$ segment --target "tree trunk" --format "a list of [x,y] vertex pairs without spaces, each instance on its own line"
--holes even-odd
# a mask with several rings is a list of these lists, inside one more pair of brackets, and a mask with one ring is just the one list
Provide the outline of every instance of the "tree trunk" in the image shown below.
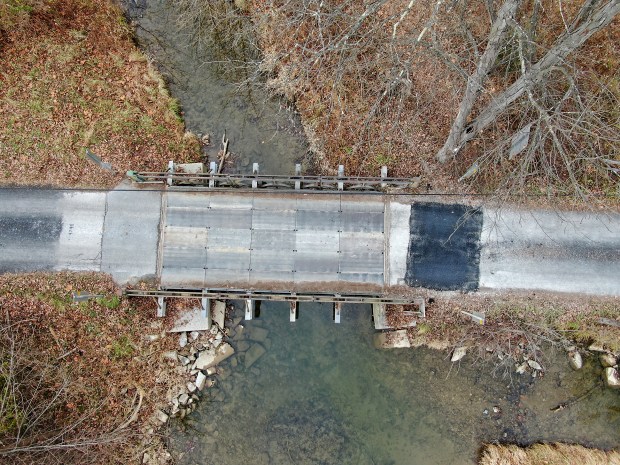
[[449,137],[444,147],[437,155],[437,160],[441,162],[447,161],[451,155],[455,155],[462,146],[490,124],[513,102],[523,94],[528,87],[543,82],[546,72],[559,64],[572,52],[579,47],[595,33],[608,25],[620,11],[620,0],[609,0],[593,12],[593,2],[598,4],[599,0],[586,0],[580,12],[568,31],[564,32],[558,39],[553,47],[536,63],[527,70],[510,86],[495,98],[484,108],[470,125],[465,126],[462,120],[461,110],[469,111],[464,117],[468,116],[473,106],[473,102],[465,102],[468,96],[467,91],[457,118],[454,123]]
[[437,159],[441,162],[445,162],[449,159],[458,151],[461,135],[465,129],[467,123],[467,119],[471,112],[488,74],[494,64],[501,49],[502,40],[509,25],[514,17],[521,0],[506,0],[505,2],[497,13],[496,18],[492,25],[486,49],[481,57],[475,72],[469,77],[463,98],[457,115],[454,121],[449,135],[443,147],[437,155]]

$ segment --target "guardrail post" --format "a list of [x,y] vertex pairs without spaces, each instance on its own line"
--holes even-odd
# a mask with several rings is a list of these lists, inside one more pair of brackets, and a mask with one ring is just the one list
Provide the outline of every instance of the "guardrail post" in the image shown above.
[[[387,177],[388,173],[388,169],[387,166],[382,166],[380,175],[382,179],[388,178]],[[387,187],[387,183],[385,182],[381,182],[381,188],[385,188]]]
[[252,320],[254,316],[255,306],[255,301],[252,299],[246,299],[245,302],[245,320]]
[[207,329],[211,329],[212,320],[211,315],[211,299],[204,296],[201,300],[201,313],[203,318],[206,318],[207,322]]
[[166,303],[163,296],[159,296],[157,302],[157,317],[164,317],[166,314]]
[[[258,175],[259,173],[259,164],[257,163],[253,163],[252,174],[254,175]],[[258,187],[258,182],[255,178],[253,181],[252,179],[252,188],[255,189]]]
[[290,322],[295,322],[297,318],[298,308],[298,301],[291,301],[290,304]]
[[210,161],[210,166],[209,173],[211,176],[209,180],[209,188],[214,188],[215,186],[215,179],[214,177],[217,173],[218,166],[216,162],[212,161],[211,163]]
[[[296,164],[295,167],[295,176],[301,176],[301,164]],[[299,180],[295,180],[295,190],[300,190],[301,188],[301,181]]]
[[341,322],[341,316],[342,302],[335,302],[334,305],[334,315],[333,313],[334,322],[338,324],[339,323]]
[[[344,176],[344,165],[339,165],[338,168],[338,178],[343,178]],[[344,190],[344,182],[339,180],[337,184],[339,192],[340,191]]]
[[418,297],[414,299],[413,303],[418,306],[419,312],[421,318],[425,318],[426,315],[425,310],[425,299],[422,297]]
[[173,181],[172,177],[173,173],[174,175],[175,169],[174,161],[170,160],[168,163],[168,168],[167,173],[168,171],[167,184],[168,186],[172,186],[173,185]]

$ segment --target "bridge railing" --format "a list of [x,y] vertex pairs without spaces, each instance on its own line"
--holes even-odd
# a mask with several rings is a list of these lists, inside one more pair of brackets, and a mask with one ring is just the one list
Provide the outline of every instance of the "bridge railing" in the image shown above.
[[217,166],[213,162],[208,172],[183,172],[183,165],[176,165],[171,162],[167,172],[140,172],[128,171],[127,176],[136,182],[143,183],[161,182],[171,187],[176,186],[195,186],[213,189],[249,189],[282,190],[331,191],[384,192],[389,189],[412,189],[418,187],[421,181],[421,177],[407,178],[387,177],[387,167],[382,168],[380,177],[344,176],[344,165],[339,165],[339,174],[335,176],[313,176],[301,175],[301,165],[296,165],[296,175],[261,175],[258,171],[258,164],[254,164],[252,174],[230,174],[217,172]]
[[270,291],[254,291],[234,289],[200,289],[178,288],[167,288],[163,289],[125,289],[125,295],[129,297],[181,298],[190,299],[208,298],[226,300],[247,300],[245,299],[272,301],[341,303],[357,304],[364,303],[399,304],[404,305],[415,303],[416,299],[397,296],[386,296],[377,294],[353,293],[337,293]]
[[290,307],[290,322],[297,320],[299,302],[320,302],[333,304],[333,318],[336,323],[340,323],[342,306],[346,304],[372,304],[374,317],[385,321],[385,310],[387,305],[417,305],[418,311],[413,313],[422,318],[426,317],[424,299],[420,297],[407,298],[403,297],[359,293],[347,294],[311,292],[313,293],[278,291],[255,291],[232,289],[205,289],[167,288],[146,290],[140,289],[126,289],[124,294],[128,297],[147,297],[156,298],[158,307],[157,314],[159,318],[166,315],[166,299],[173,298],[200,299],[203,316],[208,322],[209,328],[211,323],[210,310],[210,300],[241,300],[245,302],[245,319],[249,320],[254,318],[257,302],[266,301],[277,301],[288,302]]

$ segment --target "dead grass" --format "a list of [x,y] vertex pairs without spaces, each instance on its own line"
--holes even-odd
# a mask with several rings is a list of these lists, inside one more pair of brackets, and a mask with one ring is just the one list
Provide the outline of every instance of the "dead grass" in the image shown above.
[[[332,172],[342,163],[350,175],[377,175],[381,165],[387,165],[392,175],[406,177],[422,175],[422,189],[429,192],[490,194],[501,190],[510,178],[515,163],[499,163],[470,182],[458,183],[458,178],[498,139],[512,133],[516,119],[511,115],[510,125],[503,121],[467,146],[458,160],[444,165],[436,163],[434,156],[443,144],[457,110],[465,80],[436,56],[414,49],[413,43],[425,24],[436,2],[420,1],[399,25],[396,40],[392,39],[390,18],[397,18],[409,2],[404,0],[389,2],[365,21],[355,35],[350,49],[335,48],[338,53],[331,54],[321,51],[333,36],[336,43],[349,20],[352,25],[367,6],[362,2],[337,1],[332,6],[344,9],[341,21],[329,26],[309,14],[302,20],[293,12],[286,12],[286,3],[278,0],[256,1],[251,11],[258,26],[261,47],[265,55],[264,67],[270,76],[269,83],[274,90],[295,101],[317,160],[316,168],[324,172]],[[620,17],[593,38],[572,57],[582,70],[607,85],[617,88],[617,65],[620,58]],[[442,10],[437,27],[439,41],[448,52],[462,56],[472,46],[459,34],[461,13],[480,50],[484,47],[489,21],[482,3],[466,3],[466,11],[461,12],[459,4],[451,11]],[[540,54],[546,50],[563,29],[562,16],[571,17],[581,3],[572,3],[568,9],[561,4],[545,1],[543,5],[544,15],[539,26]],[[594,201],[604,207],[617,204],[619,193],[615,182],[599,182],[595,178],[583,181],[597,196]],[[385,95],[377,112],[370,116],[378,99],[393,75],[394,62],[398,62],[396,69],[407,72],[408,83]],[[487,101],[514,79],[514,73],[499,73],[491,77],[481,103]],[[548,186],[542,186],[534,172],[524,193],[544,202]],[[571,204],[552,189],[549,201]],[[463,59],[462,66],[471,71],[473,63]],[[348,61],[340,62],[348,53],[352,54]],[[321,11],[330,11],[326,5]]]
[[[598,324],[598,318],[620,319],[620,301],[616,298],[606,298],[550,294],[512,292],[514,293],[482,293],[471,295],[448,293],[429,293],[426,297],[434,300],[426,306],[426,321],[419,320],[417,326],[408,330],[409,338],[414,346],[423,345],[442,348],[466,345],[478,348],[481,353],[487,352],[500,353],[514,360],[521,359],[525,356],[535,357],[541,354],[539,350],[544,343],[564,345],[574,344],[587,345],[596,342],[613,352],[620,350],[620,328]],[[485,313],[486,318],[484,326],[474,322],[461,311]]]
[[525,449],[514,445],[485,445],[479,465],[574,465],[620,465],[620,453],[616,451],[605,451],[586,448],[582,446],[558,443],[552,444],[536,444]]
[[[177,102],[169,96],[162,79],[132,42],[131,34],[119,8],[110,0],[58,0],[52,8],[37,9],[30,14],[29,22],[6,36],[0,56],[0,184],[112,187],[117,183],[126,170],[163,170],[169,158],[180,162],[196,159],[198,152],[195,138],[185,136]],[[85,158],[86,147],[114,167],[114,174],[103,170]]]
[[[48,360],[54,367],[54,373],[62,374],[62,383],[68,383],[66,389],[60,390],[57,377],[42,378],[44,383],[50,383],[40,392],[61,392],[60,400],[52,404],[52,418],[20,440],[22,444],[48,430],[57,430],[80,421],[80,427],[67,433],[63,438],[67,443],[77,437],[97,438],[102,434],[116,431],[129,418],[137,403],[138,393],[144,394],[136,419],[118,435],[122,440],[105,445],[66,451],[51,451],[51,455],[13,455],[19,463],[74,463],[116,464],[139,463],[145,442],[162,439],[146,435],[154,409],[166,405],[168,391],[186,382],[173,364],[164,363],[159,356],[163,351],[175,348],[176,339],[168,337],[150,341],[146,335],[161,336],[170,320],[155,320],[156,309],[153,301],[145,299],[126,300],[120,296],[120,291],[108,276],[94,273],[62,273],[0,275],[0,309],[13,328],[15,339],[32,361]],[[81,303],[71,303],[71,292],[78,290],[95,294],[103,294],[103,298]],[[5,448],[11,444],[11,431],[0,431],[0,442]]]

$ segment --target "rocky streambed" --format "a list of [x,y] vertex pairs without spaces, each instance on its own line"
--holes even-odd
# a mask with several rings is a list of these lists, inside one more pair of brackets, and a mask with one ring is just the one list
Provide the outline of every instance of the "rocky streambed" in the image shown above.
[[[190,383],[202,372],[209,383],[198,393],[185,393],[190,399],[195,394],[201,401],[184,406],[179,398],[178,419],[171,422],[170,451],[179,464],[371,464],[407,464],[414,455],[418,464],[475,463],[481,443],[490,442],[527,444],[542,441],[566,441],[601,448],[619,447],[620,408],[619,391],[602,386],[603,368],[595,352],[583,352],[583,368],[573,370],[564,351],[545,350],[538,361],[543,371],[527,364],[526,372],[518,375],[515,370],[494,370],[495,365],[473,357],[473,352],[457,362],[450,362],[451,353],[421,348],[384,351],[373,348],[370,310],[363,306],[349,309],[340,325],[333,324],[329,306],[303,305],[298,322],[290,324],[286,305],[269,303],[261,308],[261,319],[243,322],[239,310],[228,314],[224,330],[204,335],[210,342],[206,349],[182,356],[190,360],[183,368]],[[218,365],[200,369],[203,360],[210,364],[220,353],[222,357]],[[197,345],[188,333],[188,347]]]

